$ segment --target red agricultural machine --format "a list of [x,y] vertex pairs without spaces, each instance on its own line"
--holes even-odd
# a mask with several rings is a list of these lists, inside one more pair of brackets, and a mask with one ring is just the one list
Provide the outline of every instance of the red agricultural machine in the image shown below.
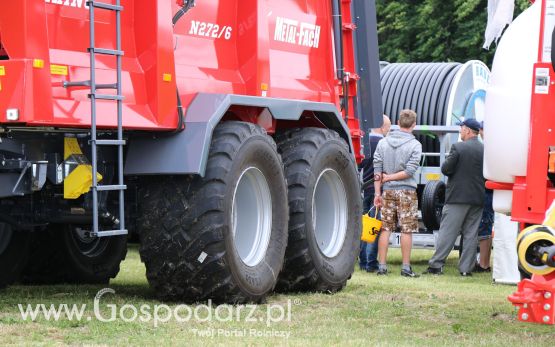
[[[554,70],[555,52],[552,48],[555,43],[555,0],[538,0],[514,21],[503,36],[496,53],[486,101],[485,140],[485,177],[490,180],[485,185],[494,191],[494,209],[500,212],[510,213],[513,220],[520,223],[521,229],[517,242],[519,265],[524,277],[531,277],[520,281],[517,292],[508,298],[519,309],[518,318],[522,321],[550,324],[555,324],[555,218],[554,209],[550,207],[555,199],[555,119],[553,115],[555,108],[555,74]],[[529,40],[535,36],[540,40]]]
[[374,1],[354,0],[225,0],[151,1],[19,0],[0,3],[0,287],[19,281],[26,283],[104,283],[115,277],[125,256],[128,230],[140,235],[140,255],[146,266],[149,283],[160,298],[191,301],[211,299],[228,303],[259,302],[275,288],[281,291],[340,291],[352,274],[359,246],[361,201],[356,161],[362,159],[360,120],[365,130],[379,124],[382,114]]

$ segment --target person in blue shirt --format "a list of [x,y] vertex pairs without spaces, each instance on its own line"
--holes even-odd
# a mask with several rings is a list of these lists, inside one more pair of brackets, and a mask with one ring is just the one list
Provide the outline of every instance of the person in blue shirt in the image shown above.
[[[363,182],[367,182],[374,178],[373,157],[379,141],[385,137],[389,133],[391,126],[391,120],[384,114],[382,126],[379,128],[372,128],[369,135],[371,155],[363,160],[359,167],[362,170]],[[359,265],[360,269],[369,272],[373,272],[377,271],[378,267],[377,255],[378,251],[378,238],[374,241],[376,242],[369,244],[361,240],[361,249],[359,257]],[[363,193],[364,198],[363,203],[363,213],[366,214],[373,205],[375,192],[374,185],[370,183]]]
[[[486,187],[484,206],[482,217],[478,231],[478,237],[480,253],[479,261],[476,265],[474,271],[477,272],[491,272],[490,262],[492,243],[492,235],[494,220],[494,212],[492,204],[493,202],[493,190],[487,189]],[[480,136],[484,141],[484,123],[483,120],[480,124]]]

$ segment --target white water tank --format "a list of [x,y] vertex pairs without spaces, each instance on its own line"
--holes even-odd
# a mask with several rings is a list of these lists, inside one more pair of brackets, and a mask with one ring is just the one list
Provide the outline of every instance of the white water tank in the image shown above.
[[521,14],[509,27],[501,39],[495,55],[486,96],[484,129],[485,135],[485,157],[484,174],[487,179],[498,182],[513,183],[515,176],[525,176],[527,164],[531,99],[533,76],[533,65],[537,60],[539,31],[541,11],[541,1],[536,1],[533,5]]
[[[492,181],[508,183],[513,183],[516,176],[525,176],[527,167],[531,100],[533,77],[533,65],[537,60],[541,10],[541,1],[536,1],[533,5],[516,18],[506,31],[499,43],[494,59],[489,84],[486,95],[484,129],[485,134],[484,173],[485,178]],[[498,212],[509,213],[513,194],[494,194],[494,204]]]

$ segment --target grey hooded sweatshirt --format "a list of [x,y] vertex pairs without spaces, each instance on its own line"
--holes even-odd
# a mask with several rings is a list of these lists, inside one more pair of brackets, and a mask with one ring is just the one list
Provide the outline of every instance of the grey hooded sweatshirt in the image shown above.
[[383,140],[379,142],[374,155],[374,174],[382,173],[393,174],[404,171],[411,177],[404,180],[387,182],[382,186],[382,190],[392,190],[417,189],[417,182],[414,175],[419,167],[422,153],[422,145],[412,134],[400,131],[393,131]]

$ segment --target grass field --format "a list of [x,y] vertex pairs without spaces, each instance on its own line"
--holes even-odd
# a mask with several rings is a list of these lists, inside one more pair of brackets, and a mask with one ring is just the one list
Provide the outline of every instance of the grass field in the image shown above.
[[[492,285],[489,275],[482,274],[469,278],[461,278],[455,268],[456,253],[450,258],[447,273],[442,276],[427,276],[415,279],[401,278],[399,274],[400,253],[394,249],[390,256],[393,267],[389,276],[382,277],[357,271],[345,290],[335,295],[319,294],[272,295],[267,304],[252,308],[213,305],[211,322],[207,307],[170,305],[166,307],[155,299],[148,287],[136,248],[131,248],[119,276],[110,285],[116,294],[106,294],[99,302],[100,319],[111,318],[111,304],[118,309],[117,319],[112,322],[99,321],[94,311],[93,298],[102,286],[56,286],[38,287],[14,286],[0,293],[0,345],[175,345],[192,346],[233,345],[372,346],[378,345],[431,346],[455,345],[474,346],[554,346],[555,327],[520,323],[515,318],[515,311],[505,298],[516,289],[511,286]],[[87,305],[81,320],[63,317],[57,321],[40,318],[35,321],[23,320],[18,304],[22,306],[43,304],[47,306],[65,304]],[[416,271],[423,271],[432,252],[417,249],[414,254]],[[161,323],[167,317],[168,309],[179,312],[177,318]],[[156,321],[148,319],[140,308],[145,304],[145,311],[160,318]],[[134,310],[125,304],[133,304],[139,313],[133,321]],[[249,318],[252,309],[255,313]]]

